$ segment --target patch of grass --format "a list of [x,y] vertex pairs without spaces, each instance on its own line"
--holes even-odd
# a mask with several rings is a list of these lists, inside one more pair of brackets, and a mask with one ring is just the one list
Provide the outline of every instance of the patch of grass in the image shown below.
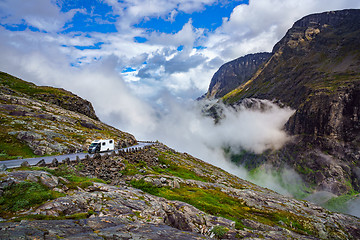
[[3,160],[7,160],[16,159],[20,157],[29,158],[35,157],[38,155],[36,155],[32,152],[31,148],[14,137],[14,136],[7,134],[7,131],[6,131],[0,127],[0,157],[0,161]]
[[337,197],[332,198],[324,204],[323,205],[323,206],[331,211],[345,213],[349,212],[348,211],[348,207],[347,203],[351,200],[358,194],[356,191],[353,191],[348,194]]
[[143,180],[133,180],[130,184],[134,187],[142,190],[148,193],[171,200],[176,200],[185,202],[209,214],[226,218],[235,221],[235,229],[244,229],[245,227],[242,222],[242,219],[251,219],[258,222],[272,226],[278,225],[281,222],[283,226],[293,231],[303,234],[305,233],[313,235],[315,234],[309,223],[309,219],[284,211],[262,210],[247,206],[245,202],[241,199],[230,196],[220,190],[222,189],[213,188],[204,189],[183,185],[179,188],[172,189],[169,187],[157,187],[150,183]]
[[33,182],[21,182],[11,186],[5,189],[3,194],[0,198],[0,212],[2,215],[8,212],[16,212],[22,210],[26,210],[34,206],[39,205],[45,202],[59,197],[64,196],[64,194],[54,191],[50,190],[45,186],[39,183]]
[[48,172],[56,176],[65,178],[71,183],[64,183],[68,188],[72,189],[76,189],[77,187],[86,188],[93,185],[93,182],[103,183],[107,183],[104,180],[96,178],[91,178],[78,176],[74,170],[74,169],[70,168],[66,165],[62,164],[58,168],[54,169],[50,169],[46,167],[32,167],[29,169],[34,170],[39,170]]
[[37,86],[33,83],[27,82],[15,77],[3,72],[0,72],[0,83],[14,90],[28,95],[33,96],[37,94],[53,94],[59,96],[70,96],[72,95],[68,92],[64,90],[51,87],[41,86]]
[[[160,169],[162,168],[157,167],[153,167],[153,170],[158,173],[163,174],[171,175],[185,179],[191,179],[206,182],[210,180],[206,177],[200,176],[194,172],[183,166],[178,165],[174,162],[170,160],[172,159],[167,158],[169,153],[162,155],[158,157],[160,163],[168,166],[168,168]],[[170,155],[173,155],[172,151]]]
[[213,232],[215,236],[216,237],[220,239],[222,239],[224,236],[229,230],[229,229],[223,226],[219,225],[215,226],[211,229],[212,234]]
[[126,160],[124,160],[125,167],[124,170],[121,170],[120,173],[124,175],[131,176],[132,176],[139,173],[139,166],[136,164],[132,164],[130,163]]
[[144,181],[144,179],[139,179],[141,180],[133,180],[129,183],[135,188],[137,188],[143,190],[143,191],[154,195],[158,195],[160,192],[160,188],[156,186],[151,183]]

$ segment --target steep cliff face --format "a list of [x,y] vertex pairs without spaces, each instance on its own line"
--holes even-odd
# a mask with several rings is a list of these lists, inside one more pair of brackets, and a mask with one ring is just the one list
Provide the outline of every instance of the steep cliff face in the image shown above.
[[273,55],[270,53],[257,53],[255,54],[251,54],[241,57],[230,62],[223,64],[220,68],[214,75],[211,81],[208,91],[206,95],[207,98],[218,98],[222,97],[244,82],[248,81],[261,65],[262,65]]
[[261,161],[281,165],[289,164],[299,170],[308,182],[315,185],[318,190],[325,190],[340,194],[345,193],[354,188],[360,191],[358,171],[360,166],[359,112],[360,104],[360,10],[344,10],[310,15],[296,22],[288,31],[282,40],[277,43],[273,50],[273,55],[265,65],[254,74],[250,80],[240,85],[222,98],[226,104],[236,104],[249,97],[271,100],[275,99],[286,105],[290,106],[296,110],[295,114],[290,118],[285,127],[289,134],[296,136],[293,141],[278,152],[269,154]]
[[[31,157],[35,155],[60,154],[71,153],[80,150],[85,150],[92,140],[100,138],[113,138],[121,146],[136,144],[136,139],[130,134],[121,131],[98,121],[90,103],[76,96],[65,90],[47,87],[39,87],[9,75],[2,73],[0,79],[0,160],[24,157]],[[59,106],[66,105],[66,109]],[[88,115],[82,113],[87,111]]]

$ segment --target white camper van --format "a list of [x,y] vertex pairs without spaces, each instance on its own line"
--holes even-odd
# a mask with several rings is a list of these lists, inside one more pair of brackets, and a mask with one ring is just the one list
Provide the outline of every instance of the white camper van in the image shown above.
[[88,152],[90,153],[94,153],[108,151],[114,150],[114,140],[112,139],[101,140],[103,139],[99,140],[97,140],[93,141],[89,147]]

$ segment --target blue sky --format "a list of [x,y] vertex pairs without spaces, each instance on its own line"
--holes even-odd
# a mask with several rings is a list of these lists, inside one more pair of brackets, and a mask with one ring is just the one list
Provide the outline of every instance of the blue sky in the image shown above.
[[138,130],[140,125],[145,127],[138,131],[155,128],[150,123],[155,116],[159,116],[159,111],[167,112],[170,103],[188,103],[205,93],[213,75],[222,64],[246,54],[272,50],[273,45],[281,39],[294,22],[304,16],[312,13],[349,8],[360,8],[360,1],[346,0],[286,0],[252,0],[248,1],[214,0],[83,0],[76,1],[61,0],[0,0],[0,51],[3,56],[0,60],[0,70],[38,84],[65,88],[91,101],[101,119],[120,128]]

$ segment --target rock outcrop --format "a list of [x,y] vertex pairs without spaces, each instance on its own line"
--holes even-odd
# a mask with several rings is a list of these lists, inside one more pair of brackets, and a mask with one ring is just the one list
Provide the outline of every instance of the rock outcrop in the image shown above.
[[70,92],[63,89],[50,87],[46,86],[37,86],[33,83],[27,82],[3,72],[0,72],[1,86],[9,91],[13,94],[15,90],[19,93],[22,93],[32,97],[32,98],[53,104],[65,109],[79,113],[83,114],[95,120],[99,120],[93,108],[92,104],[88,101]]
[[249,80],[258,69],[266,62],[267,62],[272,55],[272,53],[257,53],[255,54],[250,54],[243,57],[238,58],[221,66],[219,70],[215,73],[211,80],[209,88],[205,98],[221,98],[233,89]]

